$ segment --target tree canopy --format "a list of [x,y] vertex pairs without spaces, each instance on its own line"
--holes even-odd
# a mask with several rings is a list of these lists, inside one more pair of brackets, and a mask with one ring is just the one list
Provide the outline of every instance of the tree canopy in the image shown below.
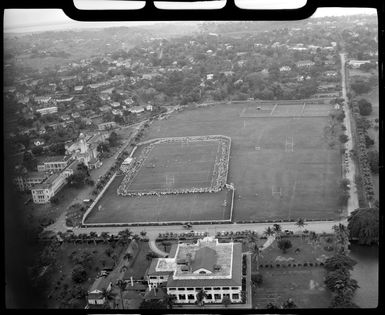
[[358,239],[359,244],[366,245],[370,245],[374,243],[378,242],[379,236],[379,208],[359,208],[352,212],[348,219],[348,226],[350,233],[350,237]]

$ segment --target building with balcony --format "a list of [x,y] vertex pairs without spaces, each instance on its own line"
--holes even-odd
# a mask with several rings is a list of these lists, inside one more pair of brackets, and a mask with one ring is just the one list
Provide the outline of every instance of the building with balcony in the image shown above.
[[242,300],[242,249],[240,243],[219,243],[218,240],[210,237],[201,238],[196,244],[189,244],[181,243],[176,245],[172,248],[168,258],[157,258],[153,260],[146,274],[148,282],[150,286],[157,286],[161,284],[165,285],[167,290],[167,294],[174,296],[176,304],[188,304],[197,302],[197,293],[202,290],[208,295],[202,300],[206,303],[222,303],[223,299],[227,297],[233,303],[240,303]]

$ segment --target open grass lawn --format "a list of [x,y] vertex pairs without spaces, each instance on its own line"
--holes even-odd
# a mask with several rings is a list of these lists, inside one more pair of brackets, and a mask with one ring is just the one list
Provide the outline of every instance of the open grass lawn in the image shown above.
[[188,144],[178,143],[163,143],[155,144],[153,148],[129,187],[129,191],[147,191],[162,190],[166,188],[192,188],[209,187],[211,184],[215,161],[219,146],[219,141],[201,141]]
[[[308,238],[294,237],[287,238],[292,242],[292,248],[288,249],[286,253],[284,253],[277,247],[277,240],[274,241],[271,246],[262,251],[259,260],[260,271],[266,269],[266,265],[272,264],[275,269],[283,269],[282,265],[290,263],[293,264],[316,263],[320,263],[317,259],[324,255],[328,257],[332,256],[334,252],[325,250],[325,246],[332,246],[334,243],[328,243],[327,239],[333,240],[331,236],[325,236],[327,237],[320,236],[319,242],[311,242]],[[256,272],[256,263],[253,263],[252,270]],[[294,259],[290,261],[284,261],[291,258]],[[276,263],[280,265],[280,267],[276,267]],[[297,267],[286,267],[292,269]]]
[[[235,184],[236,192],[234,210],[235,221],[244,220],[293,219],[303,216],[309,219],[334,219],[338,217],[338,187],[341,176],[341,168],[340,153],[338,149],[330,149],[325,139],[323,130],[327,122],[327,117],[303,118],[298,119],[286,118],[273,118],[269,119],[251,118],[244,119],[239,116],[245,106],[244,104],[225,104],[192,110],[187,110],[172,116],[167,120],[155,121],[147,133],[144,140],[160,137],[185,136],[197,136],[215,134],[223,134],[232,138],[228,181]],[[286,141],[290,141],[293,137],[293,152],[285,152]],[[260,146],[260,150],[255,150],[256,146]],[[282,194],[274,193],[280,190]]]
[[295,269],[291,268],[265,270],[261,271],[263,282],[259,287],[253,290],[253,307],[260,308],[266,308],[266,305],[270,302],[281,306],[288,298],[292,298],[298,308],[328,308],[331,299],[330,292],[325,288],[324,281],[325,270],[321,267],[311,268],[303,267]]
[[[298,104],[289,104],[279,103],[276,107],[274,102],[270,103],[254,104],[246,104],[240,113],[240,118],[244,118],[279,117],[308,116],[328,116],[328,114],[331,109],[331,105],[321,105],[309,104],[305,106],[303,111],[303,101],[298,101]],[[261,108],[258,110],[257,108]]]
[[[88,273],[88,277],[86,281],[80,285],[83,289],[87,291],[94,281],[98,272],[103,268],[103,261],[112,260],[106,255],[105,250],[111,245],[107,244],[97,244],[96,247],[93,243],[87,244],[85,243],[81,244],[63,243],[57,252],[56,259],[57,263],[55,267],[50,267],[44,276],[48,279],[49,286],[46,295],[52,297],[47,299],[48,303],[48,308],[57,308],[64,304],[69,302],[72,298],[71,291],[75,285],[72,280],[72,271],[75,266],[69,257],[74,251],[81,253],[87,251],[92,254],[92,260],[90,263],[91,268],[87,269]],[[118,255],[118,261],[124,253],[123,247],[116,246],[111,256],[115,254]],[[86,304],[86,298],[77,299],[76,303],[83,309]]]
[[148,260],[146,257],[148,253],[152,252],[148,244],[148,242],[139,242],[139,246],[134,255],[129,261],[128,265],[129,265],[126,275],[131,276],[135,279],[140,279],[144,278],[146,270],[150,265],[152,260]]
[[[338,209],[339,182],[341,178],[341,161],[339,148],[331,149],[324,135],[324,129],[328,122],[328,117],[278,118],[241,118],[240,114],[248,104],[225,104],[183,111],[172,115],[166,120],[156,120],[146,131],[142,140],[164,137],[219,135],[228,136],[232,138],[228,182],[234,183],[236,189],[235,194],[233,219],[237,221],[246,220],[286,220],[301,217],[308,219],[335,219],[339,217]],[[226,217],[223,210],[224,192],[216,194],[173,195],[160,197],[130,198],[117,196],[116,191],[122,178],[117,178],[100,201],[101,210],[92,212],[87,221],[91,223],[101,222],[126,222],[157,221],[160,217],[162,221],[173,220],[192,220],[202,217],[207,220]],[[290,148],[291,140],[293,144],[293,152],[286,152],[285,148]]]
[[[216,193],[188,194],[135,197],[126,197],[117,195],[117,189],[124,176],[120,176],[115,178],[106,191],[104,195],[96,205],[86,219],[86,223],[123,223],[146,222],[184,221],[205,220],[216,220],[229,219],[230,214],[231,196],[231,192],[226,190]],[[227,201],[224,207],[225,200]]]

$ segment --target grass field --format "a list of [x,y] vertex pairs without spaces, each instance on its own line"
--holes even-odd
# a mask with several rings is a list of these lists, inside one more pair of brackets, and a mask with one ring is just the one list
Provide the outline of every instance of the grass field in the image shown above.
[[[208,220],[224,220],[229,219],[230,215],[231,193],[226,190],[216,193],[188,194],[135,197],[126,197],[117,195],[116,191],[119,186],[123,176],[115,178],[101,199],[95,206],[87,218],[85,223],[124,223],[147,222],[181,221]],[[226,199],[226,206],[223,205]]]
[[207,187],[211,185],[214,167],[215,158],[217,154],[219,143],[218,141],[203,141],[189,144],[175,143],[160,143],[155,145],[131,184],[128,191],[138,191],[161,190],[167,188],[180,188]]
[[331,110],[331,106],[327,104],[326,105],[312,104],[306,104],[304,108],[303,102],[299,101],[295,104],[274,104],[274,102],[270,103],[254,104],[246,104],[240,113],[240,118],[253,118],[272,117],[270,118],[279,117],[299,117],[328,116],[329,111]]
[[[328,122],[328,117],[284,118],[274,118],[270,119],[250,118],[245,119],[239,116],[248,103],[215,105],[205,108],[187,110],[174,114],[166,120],[156,120],[145,132],[143,140],[166,137],[199,136],[221,134],[232,138],[228,182],[234,183],[236,189],[235,194],[233,219],[237,221],[244,220],[284,220],[302,217],[309,219],[338,219],[339,182],[341,178],[341,161],[339,149],[330,149],[324,135],[324,129]],[[96,208],[86,222],[101,222],[105,220],[119,222],[129,219],[135,222],[152,221],[161,215],[163,220],[191,217],[203,217],[208,220],[213,217],[222,218],[225,191],[222,196],[213,194],[174,195],[160,197],[128,198],[117,196],[116,191],[120,181],[115,180],[100,201],[103,209],[96,214]],[[287,149],[287,141],[293,142],[292,151]]]
[[325,271],[323,267],[311,268],[302,267],[296,269],[290,268],[265,270],[261,271],[263,282],[261,286],[256,289],[253,289],[253,306],[259,308],[266,308],[267,303],[273,303],[281,306],[288,298],[292,299],[298,308],[328,308],[330,304],[331,294],[325,287],[324,282]]

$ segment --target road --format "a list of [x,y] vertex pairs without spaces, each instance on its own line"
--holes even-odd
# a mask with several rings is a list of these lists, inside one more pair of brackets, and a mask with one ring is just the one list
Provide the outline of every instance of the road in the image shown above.
[[[181,225],[171,225],[169,226],[147,226],[111,227],[98,227],[76,228],[71,229],[76,234],[95,232],[100,235],[103,232],[107,232],[113,235],[117,235],[121,231],[125,229],[130,229],[133,233],[138,234],[142,231],[147,232],[146,236],[151,240],[155,240],[160,233],[172,232],[173,233],[184,233],[188,231]],[[232,232],[248,230],[257,231],[261,236],[268,226],[272,227],[273,223],[253,223],[239,224],[235,223],[233,224],[194,225],[192,229],[196,232],[207,232],[211,236],[215,236],[217,232]],[[319,233],[332,233],[333,231],[332,227],[340,223],[347,225],[347,220],[343,220],[339,221],[313,221],[306,224],[304,228],[305,229]],[[290,230],[296,232],[302,231],[296,226],[295,222],[280,222],[281,230]],[[58,227],[54,232],[65,232],[67,229]]]
[[[344,100],[344,109],[345,113],[344,124],[346,128],[345,134],[348,136],[348,140],[345,144],[346,152],[349,153],[354,147],[352,129],[351,124],[352,114],[349,107],[347,103],[346,82],[345,53],[340,53],[341,63],[341,68],[342,90],[342,96]],[[350,187],[348,203],[347,208],[347,214],[350,215],[350,213],[359,207],[357,189],[355,182],[356,168],[355,164],[350,154],[348,154],[348,164],[346,168],[346,173],[345,177],[350,181]]]

